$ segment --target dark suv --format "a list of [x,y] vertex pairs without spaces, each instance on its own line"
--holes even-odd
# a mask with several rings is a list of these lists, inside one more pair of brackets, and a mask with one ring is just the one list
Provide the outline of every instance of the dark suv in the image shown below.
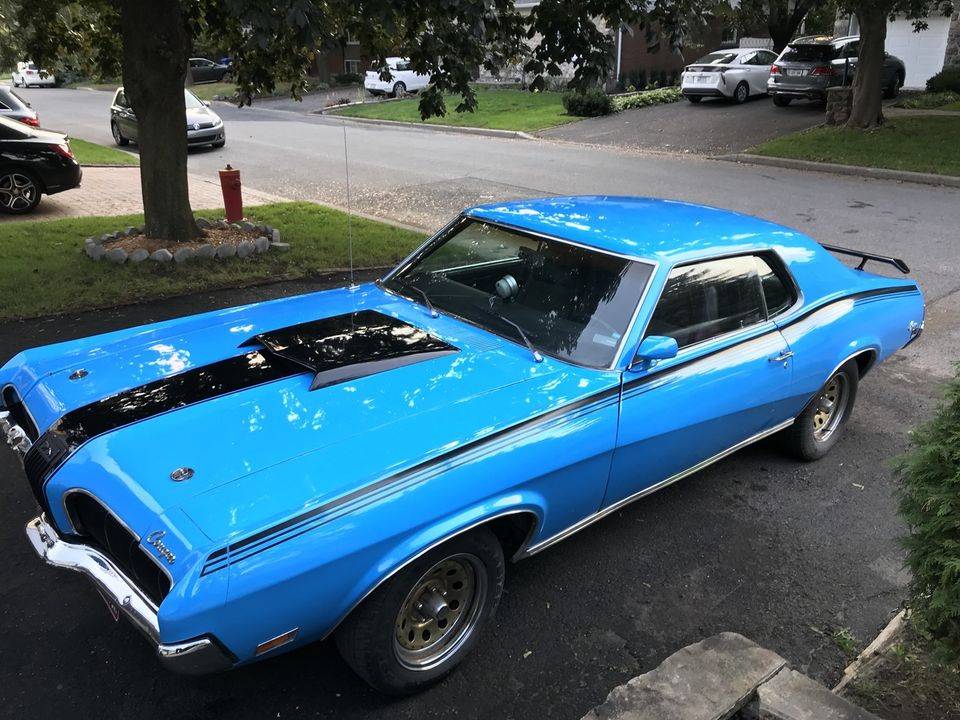
[[[851,83],[857,65],[860,37],[856,36],[836,37],[816,36],[797,38],[786,47],[771,67],[767,88],[777,106],[788,106],[793,99],[805,99],[824,101],[829,87]],[[899,58],[886,54],[881,80],[885,98],[897,97],[905,79],[905,65]]]

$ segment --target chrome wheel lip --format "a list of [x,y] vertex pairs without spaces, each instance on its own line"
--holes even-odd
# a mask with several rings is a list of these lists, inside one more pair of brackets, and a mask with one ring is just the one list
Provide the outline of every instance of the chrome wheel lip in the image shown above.
[[[487,585],[487,575],[485,566],[477,556],[467,553],[459,553],[444,558],[429,568],[414,584],[401,605],[395,622],[392,643],[395,657],[403,667],[416,671],[426,671],[437,667],[454,655],[473,634],[486,603]],[[430,600],[436,600],[438,593],[431,593],[431,588],[447,591],[437,574],[438,568],[449,569],[458,564],[464,570],[454,577],[461,578],[470,575],[472,587],[465,587],[463,592],[457,596],[462,603],[452,620],[440,633],[435,640],[418,649],[409,647],[410,643],[401,641],[400,634],[403,621],[413,622],[417,633],[428,627],[434,631],[438,630],[436,619],[423,622],[424,618],[416,609],[418,601],[430,594],[429,600],[421,605],[430,605]],[[409,626],[402,630],[407,631]]]
[[0,204],[8,210],[14,211],[28,209],[37,197],[38,189],[32,179],[22,173],[10,172],[0,176]]
[[845,373],[838,373],[830,378],[817,398],[813,417],[814,431],[814,438],[820,442],[825,442],[834,434],[845,416],[850,394],[850,383]]

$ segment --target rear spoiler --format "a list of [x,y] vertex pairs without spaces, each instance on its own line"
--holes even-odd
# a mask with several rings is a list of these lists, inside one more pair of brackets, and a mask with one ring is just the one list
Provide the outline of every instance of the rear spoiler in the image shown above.
[[907,274],[910,270],[906,263],[902,259],[884,256],[871,253],[841,247],[824,243],[821,243],[822,247],[831,252],[860,258],[860,262],[855,269],[859,270],[863,270],[867,262],[872,260],[890,265],[896,268],[902,273]]

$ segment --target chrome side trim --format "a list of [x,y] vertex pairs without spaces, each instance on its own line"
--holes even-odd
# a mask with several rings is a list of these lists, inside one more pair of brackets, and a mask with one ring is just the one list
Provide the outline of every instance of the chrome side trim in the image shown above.
[[342,614],[320,640],[325,640],[331,636],[345,619],[368,597],[388,580],[396,574],[416,560],[437,547],[462,534],[485,524],[503,517],[519,514],[526,514],[534,516],[534,529],[541,520],[533,510],[517,508],[486,517],[460,529],[435,541],[404,561],[381,578]]
[[41,514],[26,525],[26,534],[37,554],[48,564],[81,573],[89,578],[105,598],[114,603],[121,612],[129,618],[134,625],[156,644],[159,638],[157,608],[149,598],[139,590],[107,556],[88,546],[68,542],[62,539]]
[[760,432],[697,464],[623,499],[584,518],[556,534],[532,546],[523,549],[516,554],[516,559],[523,559],[541,551],[631,503],[655,492],[705,468],[710,465],[749,445],[790,426],[795,422],[793,418],[784,422]]

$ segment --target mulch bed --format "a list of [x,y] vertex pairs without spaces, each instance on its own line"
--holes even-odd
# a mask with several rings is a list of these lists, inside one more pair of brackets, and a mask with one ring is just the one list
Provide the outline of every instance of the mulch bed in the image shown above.
[[103,247],[107,250],[119,247],[129,253],[142,248],[151,253],[164,248],[171,250],[186,248],[196,249],[201,246],[207,244],[218,246],[231,243],[236,244],[243,240],[253,241],[266,233],[258,229],[248,231],[232,227],[225,228],[217,227],[201,229],[201,237],[193,241],[179,242],[172,248],[169,241],[149,237],[143,234],[136,234],[117,238],[103,243]]

